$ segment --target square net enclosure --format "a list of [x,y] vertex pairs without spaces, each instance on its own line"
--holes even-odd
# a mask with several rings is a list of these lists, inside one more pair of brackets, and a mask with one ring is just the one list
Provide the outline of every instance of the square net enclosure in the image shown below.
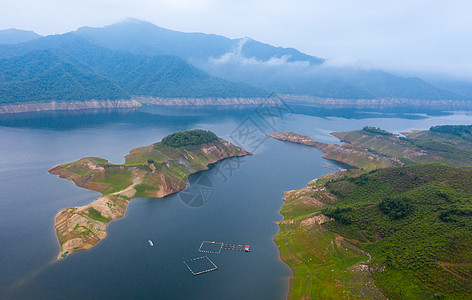
[[191,259],[183,262],[194,276],[198,275],[216,270],[217,270],[217,266],[206,256]]
[[201,244],[200,248],[198,250],[199,252],[216,254],[220,254],[224,244],[221,242],[207,241],[203,241]]

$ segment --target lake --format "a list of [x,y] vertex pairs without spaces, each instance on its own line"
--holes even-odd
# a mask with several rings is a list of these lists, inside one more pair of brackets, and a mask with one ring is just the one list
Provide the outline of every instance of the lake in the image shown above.
[[[289,104],[284,114],[268,117],[253,107],[170,107],[146,106],[136,110],[96,110],[69,112],[48,112],[0,115],[0,299],[194,299],[211,298],[234,299],[285,299],[289,286],[290,268],[281,261],[273,237],[278,231],[277,221],[281,220],[280,210],[284,191],[305,187],[308,181],[346,166],[321,158],[322,152],[314,148],[265,138],[263,134],[276,131],[294,131],[324,142],[340,142],[328,132],[359,129],[367,125],[395,132],[428,128],[434,125],[472,123],[472,113],[394,109],[378,111],[371,109],[326,109],[314,106]],[[107,229],[108,237],[91,249],[75,253],[61,262],[56,260],[59,249],[54,226],[54,216],[63,208],[85,205],[96,199],[100,194],[74,186],[72,182],[47,173],[55,165],[91,156],[103,157],[113,163],[121,163],[130,149],[154,143],[171,133],[196,128],[208,129],[231,142],[238,143],[255,154],[242,158],[232,158],[215,164],[208,170],[191,176],[188,190],[160,199],[139,198],[131,201],[124,218],[112,222]],[[197,252],[203,240],[251,246],[251,252],[224,250],[219,254]],[[219,268],[215,271],[193,277],[183,262],[206,255]],[[199,199],[191,202],[185,196],[194,195]],[[147,241],[153,240],[153,248]]]

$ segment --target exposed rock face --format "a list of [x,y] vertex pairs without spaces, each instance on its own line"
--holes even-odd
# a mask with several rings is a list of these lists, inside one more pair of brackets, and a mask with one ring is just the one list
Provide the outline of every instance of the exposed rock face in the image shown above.
[[124,216],[128,204],[131,199],[137,197],[144,197],[159,198],[186,189],[186,180],[191,174],[208,169],[208,165],[230,157],[250,155],[250,153],[220,138],[216,142],[189,147],[172,148],[159,143],[131,150],[127,156],[125,165],[114,165],[103,159],[97,158],[84,158],[75,162],[59,165],[48,172],[73,181],[77,186],[100,192],[104,195],[88,205],[64,209],[57,214],[55,225],[61,249],[58,259],[64,258],[63,254],[90,248],[106,237],[106,228],[108,223]]
[[92,100],[87,101],[72,101],[74,102],[60,101],[44,102],[32,103],[32,102],[21,104],[12,104],[0,105],[0,114],[12,113],[35,112],[39,111],[62,110],[70,110],[93,109],[123,108],[137,108],[143,106],[138,101],[134,100],[112,100],[104,101]]
[[196,105],[259,105],[265,98],[171,98],[149,97],[136,97],[135,99],[141,103],[145,104],[158,105],[173,106]]
[[402,98],[391,98],[369,99],[344,99],[324,98],[313,96],[289,95],[282,95],[285,101],[311,103],[325,107],[349,107],[372,108],[377,109],[395,107],[409,107],[407,108],[417,107],[434,109],[467,110],[472,107],[472,102],[469,100],[452,100],[448,99],[440,100],[425,100]]

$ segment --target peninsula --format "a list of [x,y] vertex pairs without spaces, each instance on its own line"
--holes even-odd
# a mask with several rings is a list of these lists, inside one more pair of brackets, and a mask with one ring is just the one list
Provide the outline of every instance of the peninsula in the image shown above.
[[324,157],[350,164],[356,168],[336,172],[311,181],[306,188],[286,192],[281,213],[285,220],[278,222],[280,230],[274,239],[280,250],[281,259],[291,267],[294,274],[290,280],[289,299],[359,298],[374,299],[470,298],[472,294],[472,264],[470,231],[472,227],[472,169],[472,126],[435,126],[427,130],[403,133],[401,137],[375,127],[365,127],[361,130],[331,133],[347,144],[327,144],[318,142],[306,136],[291,132],[269,134],[273,138],[317,147],[325,152]]
[[208,169],[209,165],[230,157],[250,155],[247,151],[228,142],[209,131],[199,130],[192,130],[172,134],[166,137],[161,142],[131,150],[125,158],[125,163],[120,165],[111,164],[107,160],[94,157],[83,158],[77,161],[60,165],[53,168],[48,172],[73,181],[77,186],[100,192],[103,195],[88,205],[63,209],[56,216],[55,226],[61,249],[58,259],[64,258],[72,252],[91,248],[106,236],[106,228],[108,223],[124,216],[128,204],[131,199],[138,197],[160,198],[183,190],[186,186],[186,179],[191,175],[200,171]]

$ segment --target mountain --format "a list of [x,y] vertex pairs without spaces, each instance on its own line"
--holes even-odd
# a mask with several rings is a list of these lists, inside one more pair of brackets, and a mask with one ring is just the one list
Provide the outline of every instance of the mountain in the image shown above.
[[430,80],[428,82],[435,86],[444,90],[445,90],[460,94],[462,96],[468,98],[472,98],[472,83],[470,82],[458,80]]
[[42,37],[42,36],[32,31],[28,31],[11,28],[11,29],[0,30],[0,44],[13,44],[20,43],[36,39]]
[[0,58],[11,58],[27,54],[37,50],[48,50],[69,64],[84,72],[104,77],[120,87],[130,95],[160,97],[191,97],[195,98],[218,97],[262,97],[273,91],[281,94],[304,95],[336,99],[367,99],[472,100],[472,83],[452,84],[437,82],[428,82],[416,77],[402,77],[380,70],[349,66],[339,66],[328,60],[309,55],[292,48],[276,47],[247,38],[231,39],[217,35],[198,33],[185,33],[162,28],[150,23],[133,19],[127,19],[121,22],[100,28],[83,27],[74,32],[40,38],[17,44],[0,45]]
[[297,61],[307,61],[314,64],[318,64],[323,63],[324,59],[304,54],[293,48],[288,48],[276,47],[249,39],[230,39],[219,35],[199,33],[187,33],[175,31],[159,27],[151,23],[130,18],[123,21],[107,26],[99,28],[83,27],[72,33],[94,43],[110,49],[127,51],[138,54],[153,55],[174,55],[186,60],[195,60],[197,61],[220,57],[238,48],[242,41],[246,41],[243,53],[246,57],[258,60],[266,60],[273,57],[281,58],[286,55],[290,60]]
[[407,78],[395,75],[379,70],[345,66],[331,66],[327,60],[306,54],[292,48],[275,47],[249,38],[231,39],[217,35],[198,33],[185,33],[162,28],[150,23],[134,19],[127,19],[121,22],[100,28],[83,27],[72,33],[94,43],[112,49],[150,55],[163,54],[172,54],[184,59],[212,75],[232,81],[243,82],[283,94],[300,94],[328,98],[370,99],[391,98],[428,99],[472,99],[471,94],[465,95],[453,89],[445,89],[417,78]]
[[[115,51],[92,44],[81,38],[71,34],[46,37],[25,43],[0,47],[0,56],[9,57],[0,61],[0,101],[4,103],[39,100],[84,100],[127,99],[131,96],[168,97],[196,98],[217,97],[225,98],[232,97],[244,97],[265,96],[268,92],[245,84],[231,82],[209,75],[186,62],[174,56],[153,56],[137,55],[127,52]],[[21,56],[12,56],[16,54],[24,54]]]
[[61,100],[70,101],[95,99],[93,100],[123,99],[131,98],[129,94],[110,80],[98,75],[84,72],[50,52],[43,50],[30,53],[24,56],[0,60],[0,103],[6,103],[36,101]]

